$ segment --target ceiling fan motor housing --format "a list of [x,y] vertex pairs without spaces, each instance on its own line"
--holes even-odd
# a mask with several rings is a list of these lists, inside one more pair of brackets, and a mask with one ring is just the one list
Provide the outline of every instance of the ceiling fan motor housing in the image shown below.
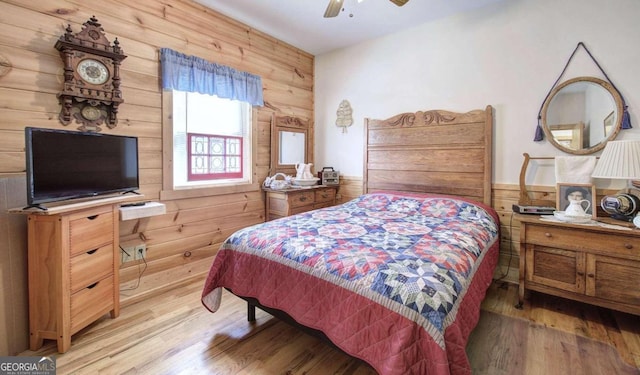
[[[344,8],[342,8],[344,0],[330,0],[324,14],[324,18],[329,18],[336,17],[340,12]],[[394,4],[400,7],[406,4],[410,0],[389,0]],[[353,14],[350,14],[350,17],[353,17]]]

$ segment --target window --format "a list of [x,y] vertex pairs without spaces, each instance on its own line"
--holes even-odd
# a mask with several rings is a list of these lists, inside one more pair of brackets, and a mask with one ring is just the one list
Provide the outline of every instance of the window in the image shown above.
[[256,162],[257,144],[256,140],[257,114],[255,107],[264,105],[262,83],[260,76],[236,70],[230,67],[210,62],[196,56],[191,56],[166,48],[160,48],[162,79],[163,178],[160,199],[165,200],[259,190],[260,186],[253,178]]
[[189,146],[187,154],[188,165],[187,166],[187,181],[206,180],[217,180],[225,178],[242,178],[243,174],[242,161],[243,156],[242,151],[243,137],[230,137],[218,135],[187,133],[187,142]]
[[206,188],[207,192],[198,191],[199,195],[225,194],[234,191],[246,191],[259,189],[258,185],[252,181],[252,168],[255,152],[253,132],[256,122],[252,105],[242,101],[218,98],[217,96],[166,89],[163,93],[163,113],[165,133],[172,136],[164,144],[166,150],[172,150],[172,158],[164,162],[164,172],[171,171],[171,179],[165,178],[161,199],[179,198],[192,195],[191,189]]

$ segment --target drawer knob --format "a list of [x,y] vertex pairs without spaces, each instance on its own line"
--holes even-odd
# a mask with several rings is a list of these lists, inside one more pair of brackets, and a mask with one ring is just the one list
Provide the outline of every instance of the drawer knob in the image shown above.
[[630,250],[633,249],[633,245],[629,243],[626,243],[624,246],[625,248]]
[[300,197],[300,201],[302,201],[303,202],[307,200],[307,198],[305,196],[301,196],[303,197]]
[[596,276],[592,273],[589,273],[587,276],[590,278],[594,278]]
[[95,251],[96,253],[98,249],[97,248],[92,250],[85,252],[90,255],[91,255],[95,253]]
[[99,215],[91,215],[93,216],[88,216],[87,218],[88,220],[92,220],[96,219]]
[[552,237],[552,234],[548,232],[545,232],[545,236],[548,238]]
[[96,282],[86,287],[86,289],[92,289],[98,285],[99,283],[100,282]]

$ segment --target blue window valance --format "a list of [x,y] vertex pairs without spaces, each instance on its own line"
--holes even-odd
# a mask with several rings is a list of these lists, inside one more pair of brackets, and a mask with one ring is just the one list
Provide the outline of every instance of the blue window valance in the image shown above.
[[167,48],[161,48],[160,55],[162,74],[162,88],[167,89],[213,95],[224,98],[243,101],[253,105],[263,106],[263,93],[261,77],[245,72],[238,71],[232,68],[207,61],[199,57],[186,55]]

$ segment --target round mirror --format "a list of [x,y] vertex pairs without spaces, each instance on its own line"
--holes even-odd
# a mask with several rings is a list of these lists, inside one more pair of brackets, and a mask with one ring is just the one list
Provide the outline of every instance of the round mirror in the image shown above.
[[603,148],[608,140],[614,140],[620,129],[623,111],[622,99],[619,93],[610,83],[595,77],[579,77],[563,82],[553,89],[543,105],[542,114],[542,127],[547,138],[556,148],[571,154],[588,154],[593,153]]

